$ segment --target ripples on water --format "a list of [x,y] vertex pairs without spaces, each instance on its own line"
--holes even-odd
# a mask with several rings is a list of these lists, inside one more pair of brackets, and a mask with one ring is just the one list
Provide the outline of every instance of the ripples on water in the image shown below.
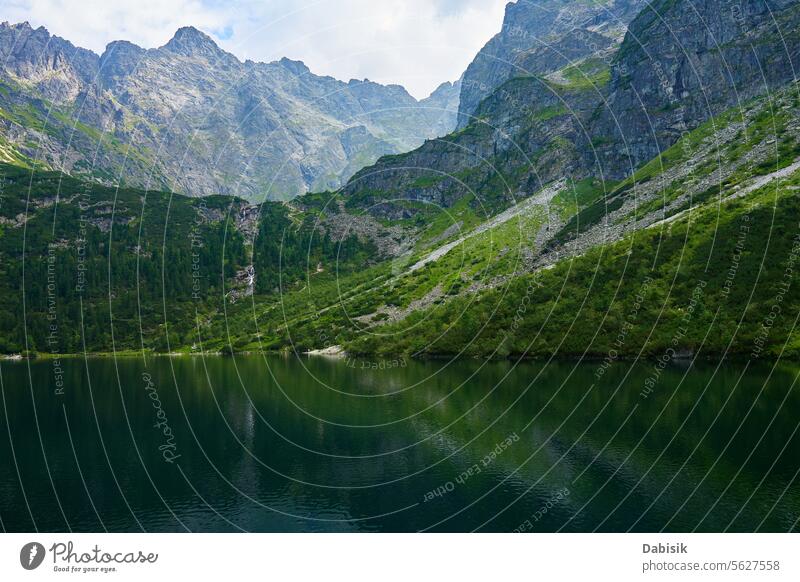
[[405,366],[365,372],[357,362],[320,358],[304,359],[251,356],[231,358],[63,359],[64,395],[57,395],[52,361],[3,362],[0,420],[0,519],[6,531],[238,531],[510,531],[518,529],[529,531],[785,531],[796,529],[800,510],[797,368],[786,364],[676,366],[663,371],[651,395],[641,396],[653,365],[617,364],[598,377],[597,363],[411,362]]

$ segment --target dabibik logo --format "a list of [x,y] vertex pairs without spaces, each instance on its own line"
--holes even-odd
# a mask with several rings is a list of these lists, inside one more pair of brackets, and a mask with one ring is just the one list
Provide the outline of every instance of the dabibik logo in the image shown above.
[[42,544],[35,542],[30,542],[23,546],[20,552],[20,562],[23,568],[27,570],[33,570],[40,566],[44,559],[46,552],[44,547]]

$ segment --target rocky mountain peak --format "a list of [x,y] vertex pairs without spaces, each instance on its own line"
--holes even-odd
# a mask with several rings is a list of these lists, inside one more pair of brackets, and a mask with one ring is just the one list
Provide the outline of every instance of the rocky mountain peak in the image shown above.
[[7,21],[3,21],[0,25],[0,28],[20,30],[33,30],[31,26],[28,21],[24,21],[19,23],[12,24]]
[[289,58],[284,57],[280,59],[279,64],[284,68],[294,74],[299,76],[309,74],[310,70],[303,61],[289,59]]
[[35,29],[27,22],[11,25],[4,23],[0,26],[0,68],[16,81],[23,81],[35,87],[41,96],[55,103],[61,104],[74,101],[84,84],[90,82],[96,74],[99,57],[91,51],[77,47],[62,38],[50,34],[47,29],[41,26]]
[[221,58],[229,54],[219,47],[210,36],[203,32],[192,26],[187,26],[178,29],[171,40],[161,48],[167,50],[173,53],[191,57],[198,56],[209,58]]
[[125,77],[133,72],[145,54],[146,50],[128,41],[120,40],[109,43],[106,48],[100,59],[100,74],[105,83]]
[[135,52],[137,53],[146,51],[143,48],[127,40],[116,40],[109,43],[100,59],[105,59],[112,54],[117,54]]
[[453,82],[447,81],[442,83],[437,87],[433,90],[427,99],[436,99],[440,97],[445,95],[449,96],[458,86],[460,83],[460,79],[459,81]]

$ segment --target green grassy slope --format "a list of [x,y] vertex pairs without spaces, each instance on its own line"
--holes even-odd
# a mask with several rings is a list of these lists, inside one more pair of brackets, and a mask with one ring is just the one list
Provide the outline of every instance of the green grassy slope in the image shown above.
[[731,201],[718,208],[709,205],[673,222],[643,230],[616,244],[598,247],[583,256],[560,263],[553,268],[514,279],[508,286],[453,300],[440,308],[420,311],[398,325],[380,328],[347,344],[353,352],[428,354],[560,356],[629,357],[640,355],[654,356],[701,351],[707,356],[728,354],[755,355],[800,354],[800,336],[795,325],[800,306],[800,175],[795,175],[776,188],[770,185],[747,197]]

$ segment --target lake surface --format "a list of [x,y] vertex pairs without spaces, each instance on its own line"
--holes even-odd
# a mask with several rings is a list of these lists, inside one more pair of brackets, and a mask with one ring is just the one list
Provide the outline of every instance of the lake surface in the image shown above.
[[652,364],[477,362],[374,362],[313,358],[247,356],[232,358],[106,358],[0,362],[0,523],[5,531],[596,531],[796,531],[800,514],[799,367],[787,364],[675,365],[657,373]]

